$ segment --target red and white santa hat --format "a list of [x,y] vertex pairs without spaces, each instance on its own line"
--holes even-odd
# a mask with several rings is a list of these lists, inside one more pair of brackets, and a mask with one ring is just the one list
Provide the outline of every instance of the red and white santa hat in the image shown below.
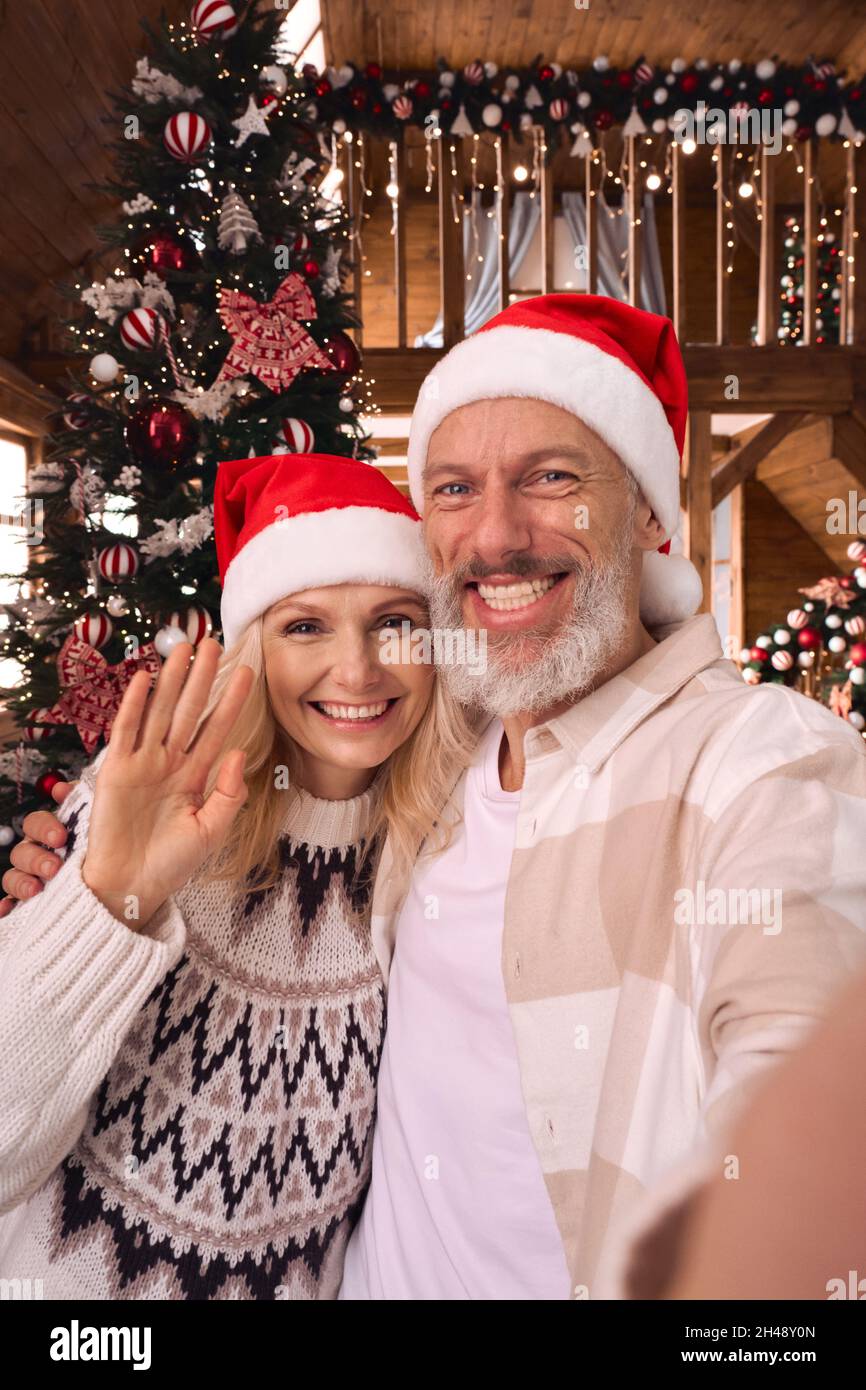
[[525,397],[547,401],[576,415],[604,440],[636,478],[667,538],[658,551],[645,552],[640,594],[641,620],[652,625],[678,621],[698,611],[703,594],[699,573],[685,556],[669,554],[670,540],[678,525],[680,464],[687,416],[687,381],[678,342],[671,321],[602,295],[552,294],[515,302],[449,351],[428,374],[421,388],[412,419],[408,447],[408,469],[411,497],[420,513],[424,504],[422,480],[430,437],[441,421],[456,408],[478,400],[503,397]]
[[255,457],[223,462],[218,467],[214,498],[214,529],[222,591],[221,619],[226,652],[232,648],[249,623],[282,598],[308,588],[350,583],[384,584],[423,592],[423,547],[420,519],[413,506],[376,467],[352,458],[313,453]]

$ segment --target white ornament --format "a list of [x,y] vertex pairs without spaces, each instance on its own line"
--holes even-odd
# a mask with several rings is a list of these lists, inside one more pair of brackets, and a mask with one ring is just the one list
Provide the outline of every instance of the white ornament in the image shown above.
[[441,87],[452,88],[455,82],[455,72],[447,71],[440,74],[439,81]]
[[866,720],[862,714],[858,711],[850,711],[848,715],[848,721],[857,731],[862,731],[866,725]]
[[714,91],[720,90],[724,84],[723,76],[717,75],[710,80],[709,85],[710,89]]
[[667,121],[663,118],[656,118],[652,123],[652,130],[656,133],[664,132],[667,128]]
[[829,638],[827,644],[829,650],[835,653],[839,653],[847,649],[847,643],[845,638],[840,635]]
[[271,90],[279,96],[284,95],[288,87],[288,78],[286,73],[279,65],[272,64],[262,69],[260,73],[260,79]]
[[820,137],[825,137],[831,135],[836,128],[836,117],[832,112],[827,112],[820,115],[815,122],[815,133]]
[[737,59],[733,59],[728,64],[728,69],[730,73],[735,74],[739,72],[742,66],[741,60]]
[[385,99],[390,103],[400,94],[400,89],[399,84],[389,83],[384,85],[382,89]]
[[762,81],[768,81],[776,74],[776,63],[771,59],[765,59],[760,61],[756,64],[755,73],[758,79]]
[[769,647],[773,645],[772,639],[766,635],[762,635],[755,639],[754,645],[763,649],[769,649]]
[[217,238],[220,248],[235,254],[241,254],[246,251],[251,241],[262,242],[262,236],[255,219],[246,202],[236,190],[230,187],[221,203]]
[[109,353],[99,353],[92,358],[89,370],[94,379],[101,383],[108,383],[115,380],[119,369],[119,362]]
[[829,613],[825,619],[825,625],[831,629],[837,629],[841,627],[843,623],[843,619],[838,613]]
[[670,65],[673,73],[678,74],[685,70],[686,64],[682,58],[674,58]]
[[590,93],[585,91],[578,92],[577,101],[577,105],[581,108],[586,108],[592,103],[592,97]]
[[603,55],[598,55],[593,61],[593,67],[596,72],[605,72],[609,66],[609,60],[607,56]]
[[494,127],[498,125],[502,118],[502,107],[495,103],[488,103],[482,110],[482,120],[486,127]]
[[797,115],[800,110],[800,102],[796,99],[790,99],[783,105],[783,112],[786,117],[792,117]]
[[241,146],[252,134],[262,134],[266,135],[270,133],[266,117],[265,110],[258,108],[254,96],[249,96],[246,110],[242,116],[233,120],[232,124],[238,132],[238,136],[234,142],[236,148]]
[[111,594],[106,601],[106,607],[109,613],[113,617],[122,617],[128,613],[128,605],[126,600],[121,594]]
[[154,639],[154,646],[161,657],[167,658],[175,647],[188,641],[185,631],[176,626],[168,626],[160,629]]
[[354,410],[355,406],[353,399],[349,396],[342,396],[339,401],[339,409],[345,413],[350,413]]
[[776,644],[782,646],[791,642],[791,633],[785,628],[778,628],[774,633],[774,640]]
[[16,837],[13,828],[7,824],[0,826],[0,846],[5,847],[11,844]]
[[504,87],[508,90],[513,92],[519,89],[520,83],[520,78],[514,74],[510,74],[505,78]]
[[808,669],[814,665],[814,652],[810,651],[803,651],[798,656],[798,665],[804,669]]
[[654,90],[653,97],[654,102],[660,105],[667,102],[669,94],[665,87],[659,87]]
[[798,124],[796,120],[792,118],[788,118],[783,121],[781,128],[782,133],[787,136],[791,136],[795,134],[798,128]]
[[861,666],[852,667],[849,673],[849,678],[852,684],[859,685],[866,684],[866,667]]

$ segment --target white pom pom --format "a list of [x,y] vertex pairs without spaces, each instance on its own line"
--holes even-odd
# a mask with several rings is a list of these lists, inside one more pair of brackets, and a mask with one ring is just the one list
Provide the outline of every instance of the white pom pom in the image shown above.
[[699,573],[684,555],[663,554],[655,550],[644,553],[640,595],[640,617],[645,625],[653,626],[681,621],[697,612],[703,598],[703,591]]

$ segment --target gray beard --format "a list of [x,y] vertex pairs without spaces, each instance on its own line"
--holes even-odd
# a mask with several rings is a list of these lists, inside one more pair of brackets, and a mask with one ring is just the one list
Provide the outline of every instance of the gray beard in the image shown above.
[[[574,594],[570,615],[556,635],[528,632],[492,636],[488,631],[486,668],[472,663],[439,664],[440,677],[456,700],[467,708],[503,718],[520,713],[536,715],[567,699],[575,700],[588,692],[618,650],[633,619],[629,599],[631,568],[631,516],[602,568],[576,566],[573,556],[531,557],[509,563],[509,571],[531,578],[555,571],[574,573]],[[426,581],[432,629],[464,630],[461,600],[466,574],[483,575],[486,567],[466,563],[446,576],[437,576],[425,550]]]

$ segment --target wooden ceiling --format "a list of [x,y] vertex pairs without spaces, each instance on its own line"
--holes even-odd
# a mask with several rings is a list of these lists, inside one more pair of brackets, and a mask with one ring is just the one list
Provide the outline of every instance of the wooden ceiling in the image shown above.
[[9,0],[0,7],[0,181],[4,211],[0,223],[0,355],[20,360],[27,339],[44,319],[49,335],[54,317],[66,308],[51,285],[69,278],[101,248],[94,227],[115,215],[110,201],[87,185],[104,182],[111,172],[106,146],[106,116],[115,120],[109,94],[129,84],[137,59],[146,52],[146,40],[139,21],[145,17],[155,24],[163,7],[170,18],[186,14],[190,5],[174,0]]
[[589,0],[588,9],[578,9],[571,0],[423,0],[321,0],[326,47],[332,61],[379,59],[386,67],[431,67],[441,55],[456,66],[477,58],[515,65],[529,64],[541,51],[547,60],[581,66],[604,53],[614,65],[629,64],[642,54],[659,63],[674,59],[753,60],[775,54],[783,61],[802,61],[811,56],[833,58],[837,64],[862,73],[866,68],[866,8],[861,0],[780,0],[772,5],[753,0],[724,0],[724,4],[676,5],[669,0]]

